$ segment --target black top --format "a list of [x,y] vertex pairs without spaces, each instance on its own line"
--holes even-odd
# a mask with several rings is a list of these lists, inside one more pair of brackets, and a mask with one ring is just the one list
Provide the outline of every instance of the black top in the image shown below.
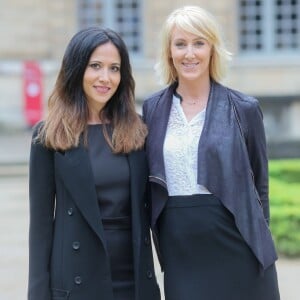
[[106,141],[103,133],[101,124],[96,124],[94,125],[88,125],[88,151],[94,176],[97,196],[99,203],[100,211],[103,221],[107,223],[113,222],[116,225],[118,218],[121,223],[127,222],[131,213],[130,196],[130,172],[127,157],[125,154],[114,154]]

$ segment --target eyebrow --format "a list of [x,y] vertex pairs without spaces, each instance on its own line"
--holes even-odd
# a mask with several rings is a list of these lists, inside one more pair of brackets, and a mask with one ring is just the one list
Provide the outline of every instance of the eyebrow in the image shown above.
[[[96,60],[90,60],[89,63],[104,63],[102,61]],[[112,65],[116,65],[120,66],[122,64],[118,62],[114,62],[110,64]]]
[[[202,40],[206,40],[206,38],[202,37],[196,37],[198,38],[194,38],[192,41]],[[186,38],[175,38],[174,41],[186,41]]]

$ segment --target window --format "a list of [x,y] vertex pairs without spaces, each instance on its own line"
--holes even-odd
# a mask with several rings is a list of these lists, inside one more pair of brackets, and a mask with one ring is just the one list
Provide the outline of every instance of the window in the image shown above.
[[79,2],[78,11],[79,27],[80,29],[95,25],[100,25],[104,24],[104,5],[100,2],[102,1],[92,0],[81,0],[77,2]]
[[246,53],[250,53],[252,52],[265,54],[270,53],[299,52],[300,46],[300,0],[240,0],[239,3],[239,47],[241,52]]
[[124,40],[129,50],[132,54],[140,54],[142,49],[141,48],[142,43],[141,41],[142,37],[141,14],[141,0],[112,0],[108,1],[102,0],[78,0],[78,13],[79,27],[84,28],[89,26],[98,25],[111,28],[120,34]]

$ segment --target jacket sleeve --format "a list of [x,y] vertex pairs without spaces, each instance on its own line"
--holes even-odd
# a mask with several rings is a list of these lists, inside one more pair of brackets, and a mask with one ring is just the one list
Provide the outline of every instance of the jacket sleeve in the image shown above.
[[142,107],[142,118],[146,125],[148,122],[148,117],[147,119],[148,115],[148,105],[146,104],[148,104],[145,100]]
[[28,300],[51,300],[49,267],[52,244],[53,228],[55,193],[54,164],[53,155],[53,151],[46,148],[38,142],[35,141],[39,126],[37,126],[34,131],[30,150],[29,169],[29,210],[30,214],[29,221],[29,268],[28,291]]
[[267,149],[265,131],[263,121],[263,115],[258,102],[255,98],[248,107],[246,117],[246,134],[245,136],[247,149],[252,170],[252,175],[257,193],[261,204],[263,209],[264,216],[268,224],[270,215],[269,208],[269,189],[268,166]]

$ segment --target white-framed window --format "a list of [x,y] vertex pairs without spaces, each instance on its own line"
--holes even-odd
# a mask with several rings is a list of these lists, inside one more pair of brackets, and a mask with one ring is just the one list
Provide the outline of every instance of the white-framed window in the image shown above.
[[291,53],[300,54],[300,0],[239,0],[239,24],[238,28],[239,34],[239,51],[243,54],[248,54],[255,53],[256,55],[261,54],[282,54]]
[[78,4],[78,23],[79,29],[85,28],[89,26],[98,25],[110,28],[114,30],[120,34],[124,40],[130,53],[134,55],[140,55],[142,52],[142,5],[141,0],[77,0]]

